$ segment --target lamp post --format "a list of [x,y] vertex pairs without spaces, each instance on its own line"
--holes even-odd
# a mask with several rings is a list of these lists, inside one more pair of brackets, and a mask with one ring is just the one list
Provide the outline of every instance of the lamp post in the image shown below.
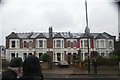
[[86,14],[86,31],[85,32],[87,36],[87,42],[88,54],[88,74],[90,74],[90,58],[89,45],[89,36],[90,32],[88,26],[88,21],[87,8],[87,1],[85,0],[85,4]]
[[90,59],[89,46],[89,38],[87,33],[87,41],[88,53],[88,74],[90,74]]

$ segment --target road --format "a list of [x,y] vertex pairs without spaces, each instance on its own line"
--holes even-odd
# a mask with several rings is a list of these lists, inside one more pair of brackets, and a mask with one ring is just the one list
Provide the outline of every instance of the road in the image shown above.
[[[53,68],[51,69],[46,70],[42,70],[43,75],[45,79],[46,80],[120,80],[120,75],[119,73],[120,71],[118,70],[119,69],[113,66],[112,67],[104,66],[98,67],[98,73],[96,74],[94,74],[94,69],[93,71],[92,69],[90,74],[88,74],[88,71],[83,69],[81,69],[77,67],[71,66],[68,68],[60,68],[57,66],[53,66]],[[19,76],[20,77],[22,74],[19,75]],[[1,75],[1,71],[0,73]]]
[[[44,78],[44,80],[120,80],[120,74],[43,74]],[[1,71],[0,73],[1,75]],[[0,78],[1,80],[1,76]]]
[[120,80],[120,75],[112,74],[114,75],[110,74],[94,74],[90,75],[86,74],[80,75],[82,74],[78,75],[74,75],[64,74],[46,74],[45,76],[44,74],[44,79],[47,80]]

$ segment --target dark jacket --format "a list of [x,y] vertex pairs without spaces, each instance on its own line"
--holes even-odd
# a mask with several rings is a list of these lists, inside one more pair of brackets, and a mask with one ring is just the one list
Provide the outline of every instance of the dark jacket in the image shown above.
[[98,66],[97,61],[93,61],[93,64],[94,68],[97,68],[97,64]]
[[0,80],[17,80],[17,73],[12,70],[9,69],[3,72],[2,73],[2,79]]
[[34,56],[30,56],[26,58],[23,64],[23,75],[18,79],[21,80],[43,80],[43,75],[41,69],[40,62],[38,58]]

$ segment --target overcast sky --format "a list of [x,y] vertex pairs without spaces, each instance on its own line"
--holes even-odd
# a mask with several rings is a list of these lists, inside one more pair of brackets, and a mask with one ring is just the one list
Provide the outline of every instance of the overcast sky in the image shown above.
[[[83,33],[85,29],[86,25],[85,18],[85,0],[5,0],[3,4],[0,5],[0,44],[6,45],[5,44],[5,37],[9,35],[12,32],[21,32],[19,33],[26,32],[48,32],[48,30],[49,26],[53,26],[53,31],[56,32],[68,32],[68,31],[76,33]],[[88,9],[89,27],[92,33],[98,33],[107,32],[111,34],[112,35],[118,36],[118,8],[116,4],[115,6],[111,0],[88,0],[87,5],[88,3]]]

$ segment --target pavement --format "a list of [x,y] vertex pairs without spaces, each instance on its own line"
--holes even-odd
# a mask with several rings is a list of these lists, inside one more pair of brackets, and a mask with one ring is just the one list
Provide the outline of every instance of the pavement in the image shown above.
[[[52,68],[53,69],[43,70],[42,69],[42,73],[45,74],[88,74],[88,70],[86,69],[82,69],[79,67],[74,66],[70,65],[67,69],[66,67],[64,68],[59,67],[54,65]],[[97,71],[97,73],[94,73],[94,69],[92,68],[91,67],[90,74],[120,74],[120,71],[117,66],[98,66]]]
[[64,67],[66,68],[62,68],[57,66],[53,66],[52,69],[44,70],[42,70],[43,75],[45,79],[46,80],[120,80],[120,71],[117,66],[98,66],[98,68],[97,73],[94,73],[94,69],[92,68],[91,67],[90,74],[88,74],[88,70],[86,69],[82,69],[78,67],[70,65],[68,68]]

